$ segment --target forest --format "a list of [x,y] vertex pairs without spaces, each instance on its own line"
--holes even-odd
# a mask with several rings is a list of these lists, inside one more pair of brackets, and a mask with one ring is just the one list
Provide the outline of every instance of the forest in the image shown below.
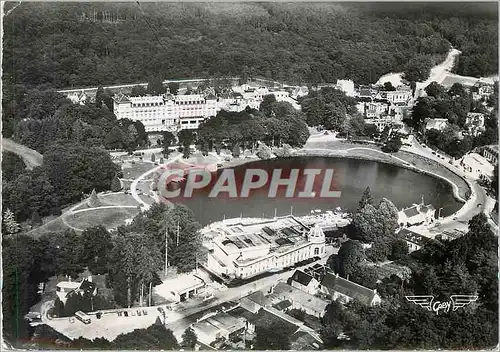
[[[63,232],[45,234],[36,239],[26,235],[3,236],[4,279],[2,307],[4,312],[3,333],[12,342],[30,335],[30,329],[24,317],[31,307],[39,301],[40,297],[37,291],[38,284],[54,276],[66,275],[75,279],[87,269],[94,275],[107,275],[106,285],[111,294],[97,296],[93,301],[93,309],[106,309],[124,307],[129,307],[134,303],[148,301],[150,282],[153,287],[161,282],[158,275],[165,263],[165,232],[169,237],[169,265],[180,273],[193,271],[197,261],[203,261],[201,238],[198,231],[201,226],[195,220],[192,212],[181,204],[171,208],[156,204],[147,211],[136,216],[130,225],[119,227],[117,231],[110,233],[102,226],[91,227],[79,234],[71,230]],[[54,313],[61,317],[73,315],[76,310],[91,311],[90,296],[72,295],[62,309],[60,300],[56,299]],[[177,230],[182,241],[177,245],[174,239],[177,235]],[[135,348],[143,348],[146,346],[138,344]]]
[[460,74],[482,76],[496,73],[498,64],[497,47],[498,32],[497,9],[494,4],[471,7],[458,3],[413,5],[413,11],[383,4],[309,3],[241,3],[224,5],[205,3],[46,3],[22,3],[5,19],[4,46],[4,89],[11,90],[14,84],[33,87],[47,84],[55,89],[146,81],[149,77],[175,78],[233,76],[259,76],[291,83],[333,82],[337,79],[351,79],[360,84],[374,83],[382,74],[405,71],[416,56],[432,64],[441,59],[452,45],[463,52],[455,70]]

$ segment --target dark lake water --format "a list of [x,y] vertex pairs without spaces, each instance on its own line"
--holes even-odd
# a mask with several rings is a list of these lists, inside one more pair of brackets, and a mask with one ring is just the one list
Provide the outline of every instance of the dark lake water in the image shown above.
[[[195,191],[192,198],[174,200],[188,206],[194,213],[198,221],[203,225],[226,218],[238,217],[242,215],[246,217],[273,217],[276,210],[278,216],[290,214],[293,206],[293,215],[305,215],[316,209],[327,210],[332,210],[338,207],[350,211],[355,210],[365,188],[369,185],[373,197],[377,203],[384,197],[390,199],[398,209],[420,202],[423,196],[426,204],[432,204],[436,209],[443,208],[440,215],[445,216],[452,214],[463,205],[454,199],[451,186],[443,180],[392,165],[363,160],[323,157],[300,157],[286,159],[258,161],[235,167],[236,184],[241,185],[245,170],[252,169],[265,169],[271,176],[273,169],[283,169],[282,177],[288,174],[285,170],[296,169],[334,169],[334,174],[330,189],[340,191],[341,195],[337,198],[321,198],[319,195],[322,183],[320,178],[313,188],[317,191],[317,196],[313,198],[285,198],[284,189],[278,191],[278,197],[268,198],[268,188],[264,187],[250,193],[249,197],[233,199],[226,195],[215,198],[208,198],[211,187]],[[301,175],[297,184],[297,192],[304,189],[305,176]],[[219,170],[216,174],[223,172]]]

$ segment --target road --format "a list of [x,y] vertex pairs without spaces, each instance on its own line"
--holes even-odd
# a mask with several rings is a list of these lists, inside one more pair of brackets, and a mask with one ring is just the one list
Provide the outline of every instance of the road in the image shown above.
[[[214,308],[230,301],[238,300],[254,292],[259,291],[266,290],[280,282],[286,282],[287,279],[292,276],[295,269],[288,271],[277,273],[237,287],[228,288],[223,291],[219,291],[215,294],[215,298],[207,304],[202,305],[198,305],[183,309],[176,309],[176,312],[182,313],[185,317],[167,324],[167,328],[171,329],[177,338],[180,338],[185,329],[195,322],[210,310],[215,310]],[[330,255],[338,253],[338,249],[331,246],[327,246],[326,254],[318,261],[297,268],[302,269],[318,264],[326,264]],[[189,304],[189,301],[185,303]]]
[[135,179],[132,183],[130,187],[131,193],[135,200],[140,204],[142,209],[148,209],[150,205],[145,202],[140,198],[138,193],[137,190],[137,186],[140,180],[145,178],[149,175],[159,170],[164,166],[178,160],[182,158],[182,154],[179,155],[169,160],[164,164],[163,165],[159,165],[147,171]]
[[31,170],[35,167],[40,166],[43,162],[43,156],[38,152],[23,145],[21,145],[7,138],[2,138],[2,146],[3,150],[8,151],[14,153],[22,158],[28,169]]
[[465,179],[471,188],[471,196],[459,211],[447,217],[441,219],[438,225],[431,229],[431,233],[435,233],[455,229],[463,230],[467,231],[468,228],[467,223],[474,215],[484,211],[488,214],[493,207],[495,202],[494,199],[488,196],[485,189],[478,184],[476,180],[473,179],[462,170],[454,165],[450,164],[445,158],[444,160],[433,154],[431,149],[427,148],[422,145],[414,138],[411,138],[412,147],[404,149],[440,163],[442,165]]
[[435,81],[438,83],[442,83],[448,73],[452,70],[456,57],[461,53],[459,50],[452,48],[448,54],[446,58],[441,64],[434,66],[431,70],[429,77],[426,81],[422,82],[416,82],[416,88],[414,98],[415,102],[419,97],[425,96],[425,89],[431,82]]

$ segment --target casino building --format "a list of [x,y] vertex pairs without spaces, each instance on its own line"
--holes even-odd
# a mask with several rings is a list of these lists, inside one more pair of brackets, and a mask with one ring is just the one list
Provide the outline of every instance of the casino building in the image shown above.
[[279,270],[293,265],[299,262],[318,256],[323,256],[325,252],[325,236],[318,224],[311,228],[303,224],[293,217],[288,217],[251,223],[237,222],[230,224],[221,223],[212,231],[217,235],[212,239],[213,247],[209,251],[207,263],[207,269],[219,275],[233,278],[246,279],[264,272]]

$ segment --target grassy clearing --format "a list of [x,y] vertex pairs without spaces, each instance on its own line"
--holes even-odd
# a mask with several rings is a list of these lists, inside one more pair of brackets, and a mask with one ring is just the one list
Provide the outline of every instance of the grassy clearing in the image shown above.
[[68,228],[64,223],[61,218],[60,216],[59,218],[58,218],[47,223],[43,225],[28,232],[26,234],[34,237],[37,238],[47,233],[60,232],[67,230]]
[[140,212],[137,208],[119,208],[101,209],[97,208],[97,209],[79,213],[68,216],[66,218],[67,223],[77,228],[82,229],[99,225],[103,225],[109,230],[125,224],[125,220],[132,218]]
[[146,162],[142,161],[143,162],[136,162],[133,164],[128,162],[122,163],[123,178],[128,179],[134,179],[138,177],[149,170],[155,167],[155,165],[154,164],[150,162]]

